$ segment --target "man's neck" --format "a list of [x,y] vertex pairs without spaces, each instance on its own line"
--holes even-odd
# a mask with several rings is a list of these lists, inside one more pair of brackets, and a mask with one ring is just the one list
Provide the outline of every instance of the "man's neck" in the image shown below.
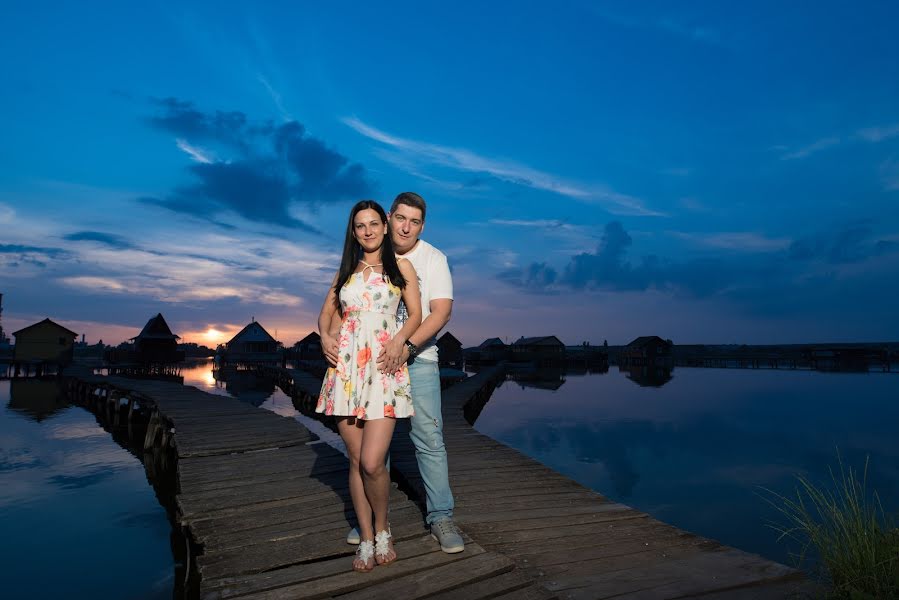
[[416,239],[415,243],[407,250],[403,252],[397,252],[395,253],[399,256],[405,256],[405,255],[414,251],[421,240],[420,239]]

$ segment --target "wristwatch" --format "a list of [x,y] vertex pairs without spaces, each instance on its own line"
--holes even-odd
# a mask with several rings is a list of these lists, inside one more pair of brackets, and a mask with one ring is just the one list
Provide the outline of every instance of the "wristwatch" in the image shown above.
[[412,359],[417,355],[418,351],[418,347],[409,340],[406,340],[405,344],[409,351],[410,357],[410,359]]

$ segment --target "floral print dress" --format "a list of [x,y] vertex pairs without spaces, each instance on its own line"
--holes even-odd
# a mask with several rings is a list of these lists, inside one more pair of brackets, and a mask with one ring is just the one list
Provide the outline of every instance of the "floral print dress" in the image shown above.
[[402,291],[371,268],[378,265],[367,265],[361,273],[353,273],[338,293],[344,318],[338,337],[339,351],[337,366],[329,368],[325,376],[315,412],[339,416],[352,416],[365,420],[388,417],[395,418],[411,417],[414,413],[408,369],[405,363],[393,374],[384,374],[377,369],[376,359],[384,345],[390,340],[399,328],[396,315]]

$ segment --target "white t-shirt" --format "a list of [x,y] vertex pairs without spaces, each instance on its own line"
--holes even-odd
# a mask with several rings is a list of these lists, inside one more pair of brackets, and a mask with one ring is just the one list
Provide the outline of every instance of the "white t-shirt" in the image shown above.
[[[430,301],[436,299],[453,299],[453,293],[452,280],[446,256],[434,247],[420,238],[415,247],[409,252],[401,256],[411,262],[416,271],[421,295],[422,313],[422,322],[430,315]],[[436,344],[436,336],[419,345],[418,357],[424,360],[438,362],[438,350]],[[402,326],[408,316],[405,304],[401,302],[399,306],[397,315],[398,323]]]

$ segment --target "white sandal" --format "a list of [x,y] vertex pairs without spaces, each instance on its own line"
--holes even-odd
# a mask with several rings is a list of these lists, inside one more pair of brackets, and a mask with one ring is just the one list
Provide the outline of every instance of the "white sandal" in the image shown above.
[[[375,537],[375,556],[379,559],[383,561],[387,558],[390,548],[389,540],[393,537],[388,524],[388,530],[383,530],[377,533]],[[378,564],[385,564],[384,561]]]
[[367,572],[372,570],[376,564],[373,560],[374,556],[374,542],[371,540],[362,540],[359,545],[356,552],[356,557],[367,565],[371,560],[373,565],[371,568],[359,569],[353,568],[359,572]]

